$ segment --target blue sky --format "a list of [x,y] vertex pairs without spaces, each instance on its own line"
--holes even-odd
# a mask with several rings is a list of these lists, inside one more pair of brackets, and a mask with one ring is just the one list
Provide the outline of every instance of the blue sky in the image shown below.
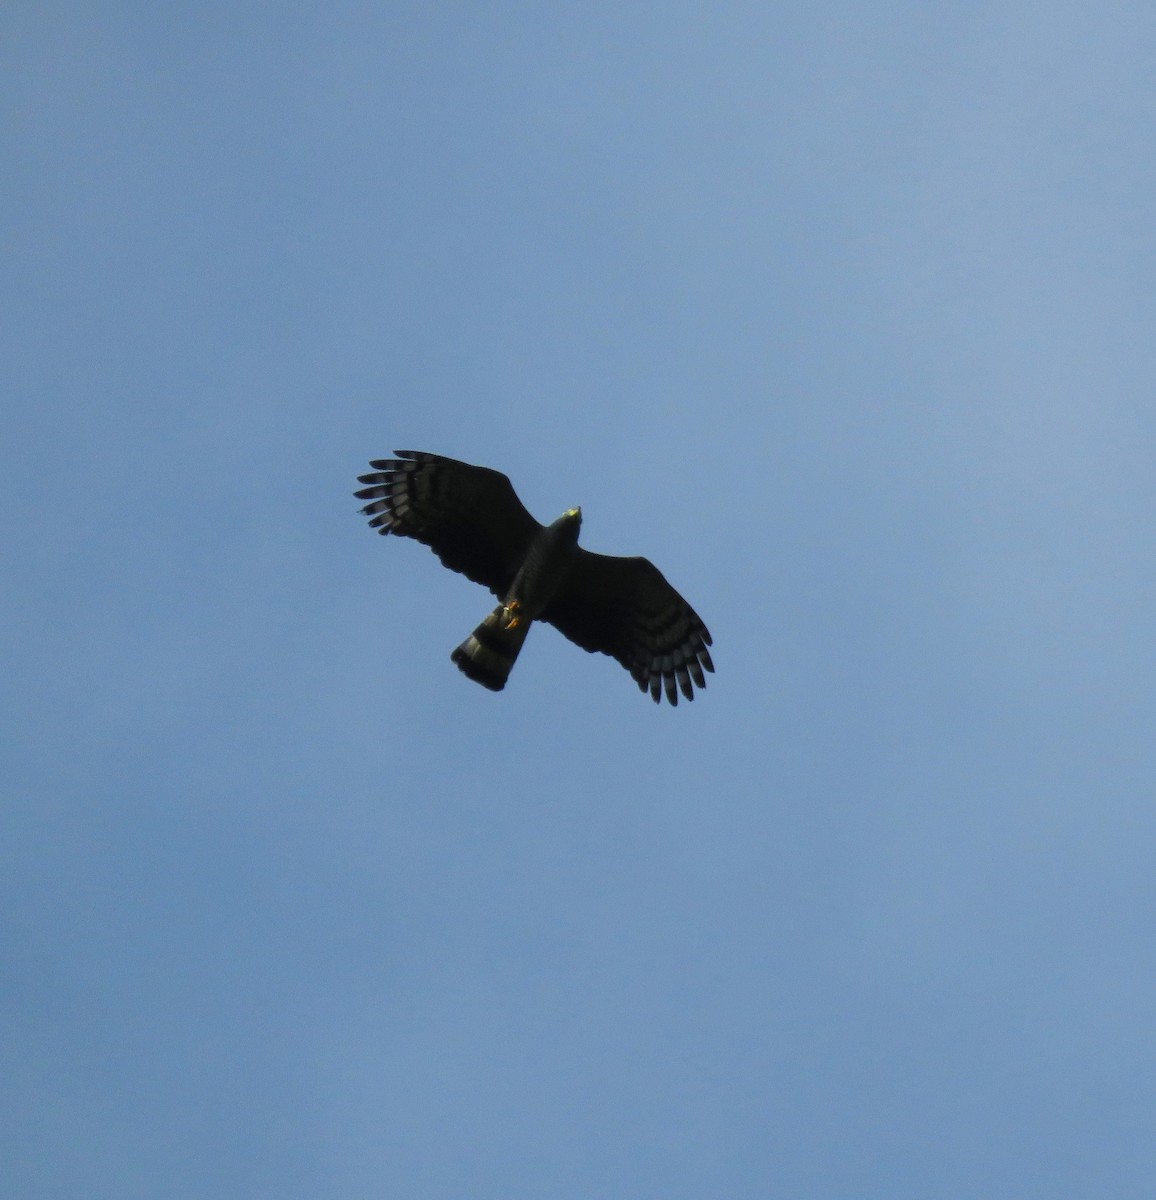
[[[409,1197],[413,1199],[1149,1197],[1156,1168],[1155,543],[1156,16],[1148,5],[587,4],[76,4],[11,2],[0,19],[4,448],[2,1005],[3,1192],[24,1198]],[[718,672],[693,705],[657,709],[614,663],[535,628],[504,694],[469,684],[447,658],[491,600],[415,543],[374,537],[350,494],[367,460],[413,446],[504,469],[539,520],[581,504],[587,548],[651,557],[711,626]]]

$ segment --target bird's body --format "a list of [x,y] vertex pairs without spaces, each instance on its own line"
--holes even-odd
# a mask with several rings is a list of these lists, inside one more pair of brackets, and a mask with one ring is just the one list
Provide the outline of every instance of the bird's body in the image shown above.
[[452,654],[453,661],[469,677],[494,691],[502,690],[533,621],[549,622],[582,648],[614,656],[657,703],[664,692],[670,704],[677,704],[678,692],[693,700],[693,685],[705,687],[704,671],[714,671],[709,653],[710,635],[700,618],[648,560],[592,554],[577,545],[582,512],[573,508],[544,528],[523,507],[507,477],[495,471],[424,452],[396,451],[396,458],[371,461],[374,473],[358,477],[365,486],[354,494],[368,502],[363,509],[379,532],[411,537],[430,546],[445,565],[488,587],[502,602]]
[[571,510],[535,535],[508,594],[498,606],[451,655],[452,661],[470,678],[493,691],[502,690],[532,623],[565,584],[576,558],[577,539],[581,521],[580,510]]

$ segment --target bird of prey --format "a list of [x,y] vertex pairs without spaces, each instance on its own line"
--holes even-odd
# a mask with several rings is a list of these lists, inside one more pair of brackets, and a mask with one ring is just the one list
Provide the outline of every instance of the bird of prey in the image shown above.
[[671,705],[677,705],[679,690],[688,701],[694,698],[693,686],[705,687],[704,671],[714,671],[708,648],[712,639],[702,620],[652,563],[641,557],[617,557],[591,553],[577,545],[582,510],[572,508],[547,527],[538,523],[521,503],[509,479],[499,472],[426,452],[397,450],[393,459],[371,460],[372,472],[358,477],[364,487],[353,494],[366,502],[362,510],[379,533],[410,537],[430,547],[445,566],[488,588],[501,602],[451,655],[452,661],[471,679],[494,691],[502,690],[533,621],[545,621],[586,651],[609,654],[627,669],[641,690],[660,703],[663,692]]

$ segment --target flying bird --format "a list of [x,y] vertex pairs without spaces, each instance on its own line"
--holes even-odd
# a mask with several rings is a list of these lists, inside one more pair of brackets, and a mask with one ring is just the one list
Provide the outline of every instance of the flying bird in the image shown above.
[[647,558],[598,555],[577,546],[582,510],[570,509],[547,527],[538,523],[521,503],[508,477],[497,471],[425,452],[401,450],[391,459],[371,460],[373,472],[357,477],[366,486],[354,493],[377,532],[410,537],[430,547],[445,566],[488,588],[501,602],[451,655],[452,661],[471,679],[494,691],[502,691],[533,621],[545,621],[586,651],[609,654],[628,670],[640,689],[660,704],[663,692],[671,705],[678,704],[678,693],[693,701],[694,687],[705,688],[704,671],[714,672],[709,652],[710,634],[695,611]]

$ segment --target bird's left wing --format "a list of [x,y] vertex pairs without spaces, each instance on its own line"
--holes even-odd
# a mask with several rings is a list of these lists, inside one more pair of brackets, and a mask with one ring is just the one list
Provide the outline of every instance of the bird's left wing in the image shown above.
[[704,671],[714,672],[708,648],[711,637],[701,618],[650,561],[641,557],[620,557],[595,554],[578,548],[574,566],[562,591],[541,613],[541,619],[550,623],[584,650],[611,655],[628,670],[642,691],[648,690],[657,704],[663,691],[671,705],[677,704],[679,689],[688,700],[693,699],[693,685],[705,687]]

